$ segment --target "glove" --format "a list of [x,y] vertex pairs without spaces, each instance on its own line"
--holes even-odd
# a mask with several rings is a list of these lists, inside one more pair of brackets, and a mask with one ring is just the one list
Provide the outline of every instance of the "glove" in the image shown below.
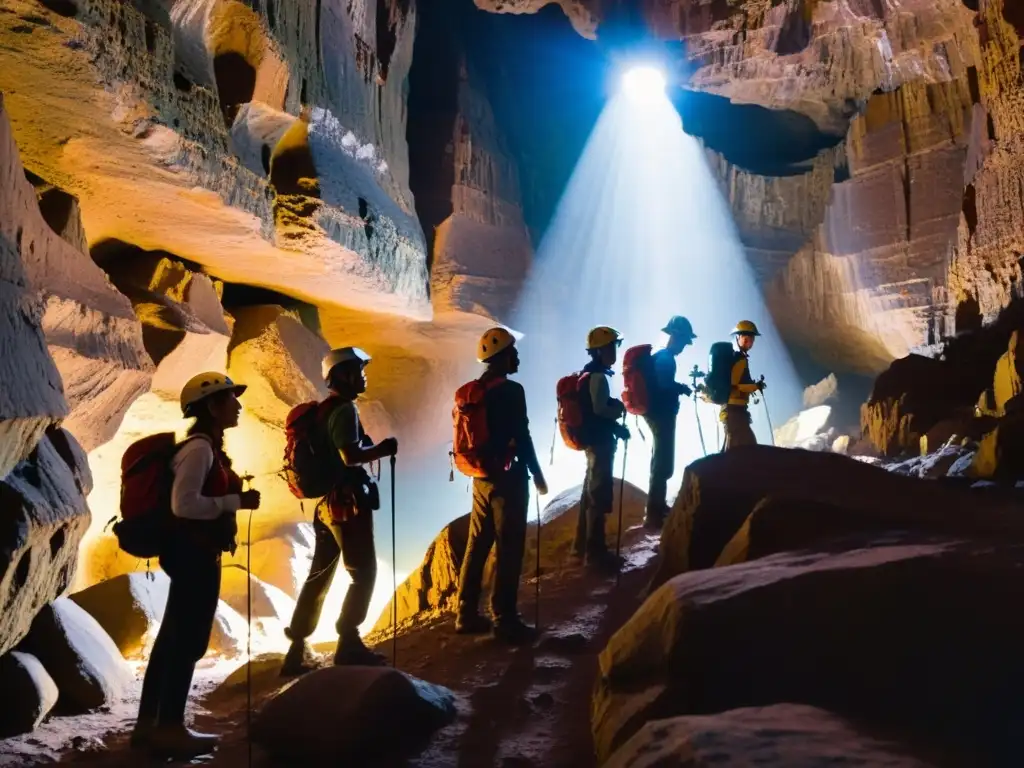
[[686,384],[679,383],[678,385],[680,394],[685,397],[689,397],[692,393],[692,389]]
[[539,495],[547,495],[548,491],[548,487],[545,478],[541,475],[537,475],[533,477],[535,487]]
[[624,441],[628,441],[631,436],[629,429],[625,425],[616,423],[616,429],[615,436],[619,439]]
[[379,444],[383,457],[388,457],[395,456],[398,451],[398,444],[397,439],[393,437],[388,437]]
[[765,381],[760,379],[757,383],[758,391],[762,391],[766,389],[767,386]]

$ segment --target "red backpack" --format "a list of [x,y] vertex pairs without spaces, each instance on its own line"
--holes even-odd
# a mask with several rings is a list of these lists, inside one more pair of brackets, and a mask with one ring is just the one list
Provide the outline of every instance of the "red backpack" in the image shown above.
[[577,372],[560,378],[556,386],[556,395],[558,407],[557,416],[557,421],[561,435],[566,446],[573,450],[579,451],[586,449],[586,442],[583,434],[584,430],[585,416],[581,393],[584,387],[588,386],[589,374]]
[[648,379],[653,375],[653,367],[652,346],[648,344],[631,347],[625,353],[623,360],[623,372],[624,384],[622,396],[623,404],[627,412],[636,415],[644,415],[650,410],[650,391],[648,385]]
[[316,428],[324,413],[323,403],[311,401],[294,407],[286,417],[285,428],[286,439],[282,475],[293,495],[300,499],[316,499],[326,496],[332,489],[337,478],[337,463],[334,459],[332,446],[325,445],[318,437]]
[[[454,431],[452,455],[456,466],[461,473],[470,477],[483,478],[488,476],[488,470],[493,469],[496,456],[489,449],[490,436],[485,399],[487,392],[507,380],[503,377],[486,381],[474,380],[463,385],[455,392],[455,402],[452,414]],[[504,469],[508,469],[512,456],[501,457],[504,461]]]
[[121,549],[133,556],[147,559],[158,556],[166,536],[167,528],[173,518],[171,510],[171,493],[174,477],[171,462],[179,446],[173,433],[159,433],[138,440],[128,447],[121,460],[121,488],[120,509],[121,519],[112,527]]

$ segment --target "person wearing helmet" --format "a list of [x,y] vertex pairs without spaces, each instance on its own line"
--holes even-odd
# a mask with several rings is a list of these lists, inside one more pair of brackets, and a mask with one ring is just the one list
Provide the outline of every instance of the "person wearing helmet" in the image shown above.
[[310,572],[300,591],[290,624],[285,633],[292,642],[282,666],[282,676],[302,674],[314,667],[307,641],[318,625],[324,601],[340,559],[351,579],[336,626],[339,638],[334,657],[334,665],[383,665],[386,658],[365,647],[358,629],[366,618],[377,575],[377,559],[374,539],[373,512],[379,505],[379,497],[375,483],[363,466],[397,454],[397,440],[391,436],[376,444],[364,433],[355,399],[367,390],[366,368],[372,357],[357,347],[344,347],[330,351],[322,360],[322,375],[330,394],[318,407],[316,429],[321,439],[333,450],[324,451],[336,464],[333,470],[337,478],[335,487],[316,507],[313,523],[315,543]]
[[171,461],[172,482],[170,504],[174,524],[167,528],[166,541],[158,561],[170,580],[166,606],[144,677],[137,721],[131,739],[132,746],[165,758],[185,759],[212,752],[218,739],[214,736],[196,733],[184,725],[186,703],[197,661],[206,654],[219,600],[222,551],[235,551],[237,527],[235,516],[237,509],[258,509],[261,495],[255,490],[242,491],[242,484],[223,448],[224,430],[237,426],[241,409],[238,397],[247,389],[222,373],[210,372],[197,375],[186,383],[179,398],[184,417],[195,419],[186,439],[178,445]]
[[[495,639],[512,644],[528,644],[536,637],[536,628],[523,622],[516,607],[526,538],[529,495],[528,482],[531,475],[538,493],[547,494],[547,487],[529,429],[525,392],[521,384],[507,378],[518,372],[520,362],[514,336],[504,328],[491,328],[483,334],[477,346],[477,359],[487,367],[479,380],[483,386],[487,428],[486,451],[488,455],[486,477],[473,477],[473,498],[467,543],[459,578],[456,631],[462,635],[492,631]],[[484,566],[492,546],[496,549],[495,575],[490,601],[493,623],[478,612]]]
[[573,549],[576,556],[584,560],[588,567],[601,572],[617,571],[621,564],[607,547],[604,518],[613,510],[613,468],[617,439],[629,440],[629,429],[618,421],[625,413],[622,401],[610,396],[610,380],[623,338],[618,331],[608,326],[600,326],[592,329],[587,336],[587,350],[591,360],[582,370],[588,377],[587,385],[581,392],[587,438],[585,451],[587,466],[581,497],[577,528]]
[[653,445],[647,505],[644,526],[655,531],[662,528],[668,509],[666,499],[668,482],[674,472],[676,423],[679,410],[679,397],[692,395],[691,387],[676,381],[676,358],[696,337],[687,318],[678,315],[671,318],[662,330],[668,337],[667,345],[652,355],[654,377],[650,394],[650,407],[644,418],[651,432]]
[[722,451],[745,445],[755,445],[757,441],[751,426],[751,418],[748,406],[750,395],[765,388],[764,382],[754,382],[749,371],[749,353],[760,333],[754,323],[744,319],[736,325],[732,332],[736,349],[735,358],[731,371],[731,385],[728,403],[721,408],[720,419],[724,426],[725,434]]

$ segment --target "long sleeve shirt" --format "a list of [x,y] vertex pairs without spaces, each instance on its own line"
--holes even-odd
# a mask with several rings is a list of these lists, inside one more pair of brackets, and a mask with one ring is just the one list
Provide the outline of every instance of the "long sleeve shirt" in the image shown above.
[[610,397],[609,373],[601,371],[594,371],[589,377],[589,387],[591,402],[594,414],[599,418],[615,421],[623,415],[623,407],[621,402]]
[[194,436],[186,441],[177,451],[172,461],[174,480],[172,485],[171,502],[172,513],[179,518],[198,520],[214,520],[220,517],[222,513],[238,511],[241,497],[237,494],[215,497],[203,495],[203,488],[214,465],[214,452],[211,444],[204,436]]
[[653,404],[655,412],[675,414],[679,408],[679,396],[689,396],[692,391],[689,386],[675,380],[677,369],[675,356],[666,349],[661,349],[652,355],[655,391],[652,395],[655,401]]
[[486,399],[488,418],[488,427],[495,445],[500,446],[512,445],[516,459],[523,464],[533,477],[543,476],[529,428],[525,391],[519,383],[506,380],[487,392]]
[[731,386],[728,404],[747,406],[751,393],[758,391],[758,384],[754,382],[749,372],[748,357],[744,352],[738,351],[731,373]]

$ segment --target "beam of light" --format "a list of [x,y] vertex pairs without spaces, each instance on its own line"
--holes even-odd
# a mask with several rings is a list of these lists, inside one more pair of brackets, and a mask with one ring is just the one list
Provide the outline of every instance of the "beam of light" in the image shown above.
[[[664,344],[661,328],[674,313],[689,317],[699,338],[677,358],[677,380],[683,381],[694,364],[706,372],[711,343],[730,339],[730,331],[741,318],[755,321],[762,333],[753,350],[750,365],[753,378],[765,374],[772,421],[778,426],[800,407],[800,390],[789,356],[774,328],[740,242],[730,212],[696,139],[684,133],[678,113],[664,94],[638,103],[633,90],[622,88],[606,106],[594,128],[539,247],[535,264],[518,304],[513,324],[526,334],[521,344],[522,372],[537,441],[553,448],[555,462],[547,474],[553,494],[582,481],[584,469],[583,455],[567,450],[557,437],[551,444],[555,409],[554,384],[558,378],[586,365],[585,338],[589,327],[608,323],[624,333],[625,339],[615,371],[621,372],[622,351],[638,343]],[[669,494],[677,489],[684,465],[702,455],[697,429],[698,417],[709,453],[718,449],[718,407],[701,402],[695,417],[693,401],[682,400],[677,432],[676,472]],[[632,432],[626,478],[646,490],[651,440],[642,441],[630,416]],[[771,440],[762,404],[751,404],[755,432],[762,444]],[[621,448],[616,461],[616,475],[622,470]],[[650,85],[643,73],[630,76]]]
[[665,93],[666,81],[664,73],[656,67],[651,65],[636,65],[627,69],[623,74],[621,80],[621,88],[624,95],[633,102],[644,104],[656,104],[665,99]]

